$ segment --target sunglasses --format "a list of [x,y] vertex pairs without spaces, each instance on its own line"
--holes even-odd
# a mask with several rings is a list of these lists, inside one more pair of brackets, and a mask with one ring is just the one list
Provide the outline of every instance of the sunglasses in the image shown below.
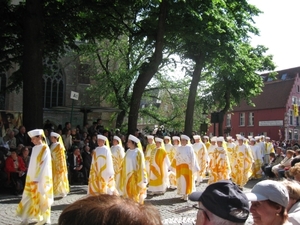
[[210,220],[210,219],[206,211],[202,208],[198,207],[198,205],[196,204],[192,206],[194,208],[198,210],[200,210],[204,212],[205,216],[208,220],[209,222]]

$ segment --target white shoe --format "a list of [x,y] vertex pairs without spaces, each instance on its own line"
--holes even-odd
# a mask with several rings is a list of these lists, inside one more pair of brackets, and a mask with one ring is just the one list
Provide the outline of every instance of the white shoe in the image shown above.
[[27,219],[25,220],[24,220],[19,224],[22,225],[28,225],[29,224]]

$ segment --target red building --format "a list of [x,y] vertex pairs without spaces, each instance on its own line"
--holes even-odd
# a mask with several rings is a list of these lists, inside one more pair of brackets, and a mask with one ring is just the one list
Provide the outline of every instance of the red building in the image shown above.
[[[269,137],[274,140],[293,140],[298,142],[300,129],[299,123],[298,108],[300,104],[300,80],[299,76],[300,72],[300,67],[279,71],[277,71],[276,79],[269,78],[269,73],[261,75],[264,81],[263,92],[258,96],[252,99],[255,106],[248,105],[245,101],[243,101],[225,116],[223,125],[224,129],[224,136],[228,135],[235,136],[237,133],[245,136],[251,136],[264,135]],[[213,135],[213,124],[209,129],[209,135]]]

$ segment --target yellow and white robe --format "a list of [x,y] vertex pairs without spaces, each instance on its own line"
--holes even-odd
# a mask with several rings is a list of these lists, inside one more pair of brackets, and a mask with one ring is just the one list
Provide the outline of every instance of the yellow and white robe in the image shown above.
[[214,149],[209,152],[210,163],[209,164],[210,174],[208,182],[208,184],[214,183],[221,180],[227,180],[230,178],[229,176],[231,172],[231,171],[227,154],[226,150],[222,147],[217,147],[217,145]]
[[147,191],[146,187],[147,183],[147,175],[145,165],[145,161],[143,152],[140,149],[136,148],[134,149],[128,149],[125,155],[121,172],[120,183],[120,195],[124,197],[133,199],[133,200],[142,204],[147,195]]
[[251,153],[252,153],[253,161],[254,161],[252,167],[252,178],[257,179],[263,178],[262,177],[262,172],[261,167],[263,164],[263,159],[261,149],[259,145],[257,144],[253,145],[250,145]]
[[[174,189],[175,188],[177,188],[177,183],[176,172],[174,169],[173,171],[169,171],[169,179],[170,187]],[[172,163],[172,162],[175,157],[177,150],[179,146],[177,145],[173,145],[171,150],[170,151],[168,155],[171,165]]]
[[253,158],[251,152],[251,150],[247,146],[243,144],[244,145],[237,145],[233,151],[232,155],[231,174],[232,181],[241,187],[243,187],[248,181],[252,174],[252,168]]
[[[150,165],[151,153],[154,149],[155,151],[156,145],[154,142],[152,144],[148,144],[146,147],[145,154],[144,158],[145,156],[145,165],[148,179],[149,179],[150,169]],[[149,183],[149,180],[148,181]]]
[[195,143],[194,142],[193,147],[196,157],[200,170],[197,174],[197,180],[198,182],[202,182],[202,180],[205,175],[206,170],[208,161],[209,161],[207,150],[205,144],[201,142],[197,143]]
[[122,164],[124,159],[125,153],[124,148],[120,145],[116,145],[111,147],[112,158],[113,162],[114,174],[115,185],[117,190],[120,191],[120,176],[122,168]]
[[195,184],[194,180],[196,174],[200,169],[197,162],[195,154],[193,148],[189,145],[185,145],[187,146],[182,146],[178,147],[176,154],[171,164],[170,170],[171,168],[171,170],[176,172],[177,184],[177,194],[180,195],[187,195],[195,191]]
[[233,161],[234,160],[232,155],[234,150],[237,145],[235,143],[231,142],[232,143],[227,142],[227,154],[231,169],[232,171],[233,169],[232,165]]
[[149,184],[148,191],[153,192],[165,192],[168,187],[169,187],[168,170],[170,166],[170,161],[167,154],[166,150],[161,147],[154,150],[153,150],[151,154],[150,165],[150,171]]
[[98,147],[95,149],[93,153],[91,166],[90,171],[88,187],[88,194],[92,195],[107,194],[112,194],[116,193],[114,178],[114,171],[112,157],[110,149],[107,146],[103,145],[105,146]]
[[52,162],[52,167],[53,187],[53,191],[54,197],[58,197],[59,196],[63,197],[67,195],[70,191],[69,187],[68,174],[65,153],[65,149],[62,143],[56,142],[57,143],[53,143],[50,147]]
[[50,221],[51,206],[53,202],[53,186],[52,177],[51,154],[48,145],[44,144],[40,144],[33,147],[30,161],[27,174],[26,179],[25,187],[23,193],[22,198],[17,208],[17,215],[23,219],[21,220],[31,219],[35,219],[39,221]]

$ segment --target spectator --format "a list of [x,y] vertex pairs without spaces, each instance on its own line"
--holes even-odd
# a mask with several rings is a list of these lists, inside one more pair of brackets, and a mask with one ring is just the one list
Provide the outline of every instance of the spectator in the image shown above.
[[95,133],[97,136],[98,131],[97,133],[97,122],[93,122],[93,125],[89,127],[88,131],[90,136],[93,136]]
[[16,142],[16,138],[14,136],[14,131],[11,129],[7,129],[6,135],[3,138],[4,143],[7,143],[10,149],[16,149],[17,145]]
[[145,205],[139,204],[130,199],[117,196],[113,195],[102,194],[102,195],[93,196],[89,196],[85,198],[79,200],[66,207],[63,211],[59,218],[58,225],[70,225],[68,224],[77,225],[119,225],[123,224],[138,225],[162,225],[160,214],[154,206],[150,205]]
[[6,171],[11,184],[12,184],[13,190],[12,190],[14,194],[19,195],[17,194],[21,194],[24,188],[26,176],[24,176],[27,169],[21,157],[17,155],[16,151],[15,150],[11,150],[11,155],[6,159],[5,166]]
[[92,138],[89,143],[90,151],[92,151],[98,146],[97,141],[97,134],[93,134],[92,137]]
[[66,134],[66,131],[71,130],[71,123],[70,122],[66,122],[65,125],[66,126],[62,129],[62,133],[65,134]]
[[71,130],[66,130],[66,133],[63,134],[62,137],[65,148],[68,152],[71,150],[72,145],[72,141]]
[[282,173],[282,171],[284,175],[284,171],[289,169],[291,165],[291,161],[293,160],[294,151],[292,150],[287,150],[286,155],[286,157],[280,162],[281,163],[277,165],[272,167],[272,171],[278,179],[279,178],[283,176]]
[[29,151],[28,147],[23,147],[21,150],[21,155],[20,155],[23,160],[24,163],[26,168],[28,168],[30,160]]
[[270,180],[266,180],[258,182],[252,189],[250,193],[245,193],[248,199],[251,203],[250,212],[252,213],[254,224],[267,225],[271,224],[274,225],[283,225],[292,224],[288,222],[287,208],[289,201],[289,196],[287,188],[281,183],[276,181]]
[[299,183],[295,181],[290,181],[286,180],[282,182],[286,187],[288,191],[289,195],[289,203],[287,207],[288,215],[288,220],[294,225],[299,225],[300,223],[300,185]]
[[299,182],[300,182],[300,163],[296,163],[293,167],[290,168],[289,173],[294,179],[295,180]]
[[81,138],[79,133],[78,133],[76,128],[72,128],[71,131],[72,141],[72,145],[75,145],[79,147],[80,149],[80,140]]
[[26,132],[26,130],[25,126],[20,126],[19,128],[19,132],[16,136],[15,139],[16,137],[16,145],[18,146],[19,144],[23,144],[25,146],[32,146],[32,144],[28,135]]
[[0,153],[0,187],[6,182],[7,178],[7,173],[5,171],[5,161],[4,154],[1,150]]
[[83,178],[84,176],[83,161],[82,157],[80,153],[80,149],[79,148],[75,146],[73,149],[73,153],[68,158],[69,169],[70,175],[70,183],[73,184],[75,183],[73,182],[80,182],[80,178]]
[[87,144],[85,147],[84,145],[82,156],[83,160],[84,176],[85,180],[85,184],[88,184],[88,182],[90,170],[92,159],[92,151],[91,153],[90,148]]
[[192,201],[196,201],[199,203],[195,205],[194,204],[194,208],[198,209],[197,219],[196,224],[199,225],[209,224],[216,225],[222,224],[231,225],[244,224],[247,219],[249,215],[249,203],[247,198],[244,193],[240,190],[238,186],[228,180],[229,181],[219,181],[215,183],[211,184],[202,192],[194,192],[188,197]]
[[98,134],[102,134],[104,130],[104,126],[102,124],[102,119],[100,118],[98,119],[97,120],[97,125],[96,129],[98,133]]

